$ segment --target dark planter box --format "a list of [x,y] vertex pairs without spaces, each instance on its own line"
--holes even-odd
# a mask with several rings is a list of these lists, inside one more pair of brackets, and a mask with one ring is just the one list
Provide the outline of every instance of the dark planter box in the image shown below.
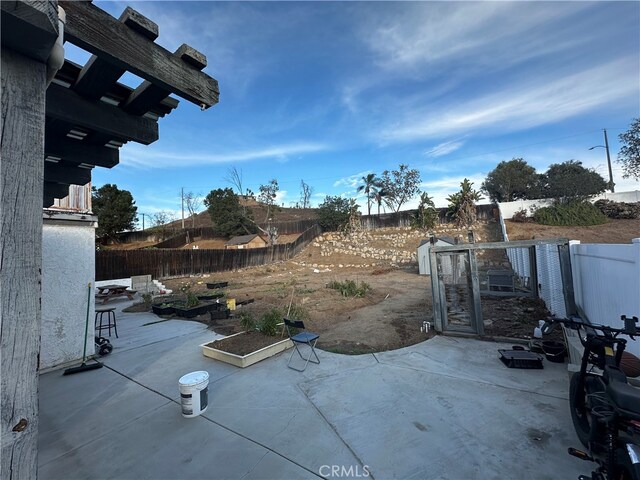
[[222,310],[227,308],[226,302],[219,302],[221,303],[216,302],[212,302],[212,303],[207,304],[208,308],[208,311],[217,311]]
[[226,319],[230,317],[230,310],[226,308],[219,310],[213,311],[209,311],[211,320]]
[[207,312],[209,308],[209,305],[200,305],[188,308],[186,307],[174,307],[174,313],[178,316],[185,318],[192,318],[203,314]]
[[152,310],[154,314],[159,315],[169,315],[173,314],[175,310],[175,306],[164,306],[164,307],[160,305],[152,305]]
[[228,286],[228,282],[220,282],[216,283],[207,283],[206,285],[208,289],[216,289],[223,288]]

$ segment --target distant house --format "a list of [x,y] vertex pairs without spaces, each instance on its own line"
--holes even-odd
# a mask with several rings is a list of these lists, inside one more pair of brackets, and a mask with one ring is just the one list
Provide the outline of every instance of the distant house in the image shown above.
[[243,249],[262,248],[267,246],[267,242],[264,238],[257,234],[252,234],[248,235],[238,236],[232,238],[227,242],[225,244],[225,249]]
[[[417,250],[417,253],[419,265],[419,274],[424,275],[431,275],[430,250],[431,245],[430,240],[426,239],[421,242]],[[435,246],[448,246],[456,244],[456,240],[450,237],[442,236],[444,237],[435,237]],[[442,260],[447,264],[443,266],[445,270],[451,270],[450,264],[451,260],[446,257]]]

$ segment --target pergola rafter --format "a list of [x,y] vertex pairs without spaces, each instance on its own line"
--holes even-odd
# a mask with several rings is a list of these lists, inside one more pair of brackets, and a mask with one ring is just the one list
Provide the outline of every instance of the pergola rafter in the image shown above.
[[[206,56],[187,45],[181,45],[174,54],[153,42],[159,35],[158,25],[128,6],[118,20],[88,1],[58,1],[66,14],[65,40],[93,54],[84,66],[66,60],[47,90],[46,109],[45,158],[46,162],[43,201],[45,207],[52,205],[55,198],[65,197],[70,184],[82,185],[90,182],[91,167],[114,167],[119,161],[118,148],[127,142],[132,141],[147,145],[159,139],[157,120],[177,107],[178,101],[169,95],[175,94],[205,109],[218,102],[219,91],[217,81],[202,71],[207,65]],[[127,71],[145,79],[138,87],[133,89],[117,81]]]

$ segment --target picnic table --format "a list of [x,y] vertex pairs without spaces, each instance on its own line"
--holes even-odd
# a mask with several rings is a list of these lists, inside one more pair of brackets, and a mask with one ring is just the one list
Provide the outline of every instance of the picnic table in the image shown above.
[[96,299],[101,299],[103,304],[107,303],[110,299],[125,296],[129,299],[133,301],[133,295],[137,292],[133,290],[128,290],[128,287],[125,285],[117,285],[112,285],[95,286],[98,291],[96,295]]

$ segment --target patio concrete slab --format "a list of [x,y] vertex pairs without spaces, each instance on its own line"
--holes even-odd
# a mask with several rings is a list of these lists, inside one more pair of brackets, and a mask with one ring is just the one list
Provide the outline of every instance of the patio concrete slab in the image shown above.
[[[215,333],[209,330],[205,330],[182,335],[124,351],[118,352],[114,349],[114,354],[106,356],[101,359],[104,364],[139,383],[174,400],[178,401],[180,397],[178,387],[178,381],[181,376],[193,371],[202,370],[208,371],[210,383],[238,371],[237,367],[212,360],[203,356],[199,345],[218,337]],[[193,322],[183,322],[188,324]]]
[[541,479],[576,478],[584,464],[566,454],[566,446],[579,444],[574,435],[565,399],[474,381],[444,376],[401,367],[380,364],[360,371],[356,374],[345,372],[321,380],[308,382],[301,387],[339,434],[376,478],[534,478]]
[[154,410],[123,427],[93,441],[51,462],[41,465],[39,472],[40,478],[82,479],[91,478],[141,479],[232,478],[242,478],[247,475],[262,479],[266,473],[271,478],[309,478],[309,472],[280,456],[201,417],[190,419],[183,418],[175,404],[171,403]]
[[39,463],[43,465],[98,438],[120,429],[147,413],[169,403],[168,399],[162,397],[106,368],[62,377],[62,370],[40,376]]
[[[374,478],[575,478],[590,466],[565,454],[567,446],[578,446],[568,413],[566,366],[545,363],[545,370],[512,370],[501,365],[495,350],[511,346],[475,340],[439,337],[404,349],[372,355],[348,356],[319,351],[321,362],[300,373],[286,368],[289,350],[243,370],[203,356],[198,345],[215,337],[204,325],[182,320],[148,324],[160,318],[150,314],[122,314],[121,339],[112,338],[115,352],[103,358],[105,368],[64,378],[59,371],[41,376],[40,478],[49,478],[287,478],[307,478],[330,475],[335,466],[362,478],[365,465]],[[200,417],[185,420],[180,414],[177,378],[194,370],[209,371],[209,409]]]
[[554,363],[543,360],[544,369],[509,369],[499,360],[498,349],[512,349],[511,345],[465,338],[444,336],[437,336],[430,340],[411,347],[375,354],[380,363],[405,367],[452,377],[536,392],[541,392],[562,398],[568,399],[568,378],[566,365]]

